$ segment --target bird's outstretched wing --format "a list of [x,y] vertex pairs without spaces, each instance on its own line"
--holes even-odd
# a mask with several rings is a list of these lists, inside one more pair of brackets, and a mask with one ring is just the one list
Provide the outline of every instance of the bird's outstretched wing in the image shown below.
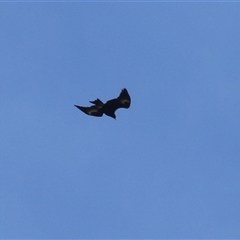
[[131,99],[129,94],[127,90],[127,89],[124,88],[121,92],[118,98],[117,98],[119,102],[121,108],[129,108],[131,103]]
[[123,88],[118,98],[107,101],[104,106],[106,110],[106,108],[108,108],[112,110],[112,111],[116,111],[119,108],[129,108],[131,103],[131,99],[129,94],[127,90],[127,89]]
[[84,107],[76,105],[73,105],[83,112],[88,115],[99,117],[101,117],[103,115],[103,111],[102,106],[94,105],[90,107]]

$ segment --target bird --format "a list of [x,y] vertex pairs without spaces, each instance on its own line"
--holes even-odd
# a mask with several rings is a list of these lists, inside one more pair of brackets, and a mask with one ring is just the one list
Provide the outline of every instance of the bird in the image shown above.
[[126,88],[124,88],[123,90],[122,88],[120,95],[116,98],[112,99],[108,101],[104,104],[100,99],[97,99],[93,101],[88,101],[93,104],[95,104],[89,107],[85,107],[76,105],[73,105],[83,112],[88,115],[98,117],[102,117],[103,115],[104,114],[116,120],[116,116],[115,111],[120,108],[124,108],[128,109],[130,107],[131,103],[131,99],[129,94]]

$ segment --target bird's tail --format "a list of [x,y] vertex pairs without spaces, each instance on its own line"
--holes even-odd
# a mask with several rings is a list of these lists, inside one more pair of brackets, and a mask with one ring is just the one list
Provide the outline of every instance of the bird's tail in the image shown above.
[[99,99],[97,99],[93,101],[91,101],[89,102],[98,106],[104,105],[103,104],[103,102]]

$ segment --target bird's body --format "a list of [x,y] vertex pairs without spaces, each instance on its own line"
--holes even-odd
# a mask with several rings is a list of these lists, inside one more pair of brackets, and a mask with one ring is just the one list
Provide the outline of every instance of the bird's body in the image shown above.
[[104,104],[100,99],[98,99],[89,102],[95,105],[93,105],[89,107],[84,107],[76,105],[73,106],[75,106],[83,112],[88,115],[99,117],[100,117],[104,114],[115,119],[116,119],[115,111],[119,108],[129,108],[131,103],[131,99],[129,94],[128,93],[127,89],[124,88],[121,92],[118,98],[112,99],[108,101]]

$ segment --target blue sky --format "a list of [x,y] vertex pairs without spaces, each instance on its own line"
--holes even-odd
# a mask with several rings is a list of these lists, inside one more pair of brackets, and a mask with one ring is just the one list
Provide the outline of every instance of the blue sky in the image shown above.
[[[0,208],[0,238],[240,238],[240,173],[240,43],[240,3],[113,3],[60,2],[56,3],[2,3],[0,5],[0,53],[1,123],[0,152],[1,161],[0,176],[1,187]],[[73,104],[88,106],[90,101],[99,98],[103,101],[116,97],[125,86],[132,97],[132,107],[116,111],[117,121],[105,116],[101,118],[90,117],[79,111]]]

